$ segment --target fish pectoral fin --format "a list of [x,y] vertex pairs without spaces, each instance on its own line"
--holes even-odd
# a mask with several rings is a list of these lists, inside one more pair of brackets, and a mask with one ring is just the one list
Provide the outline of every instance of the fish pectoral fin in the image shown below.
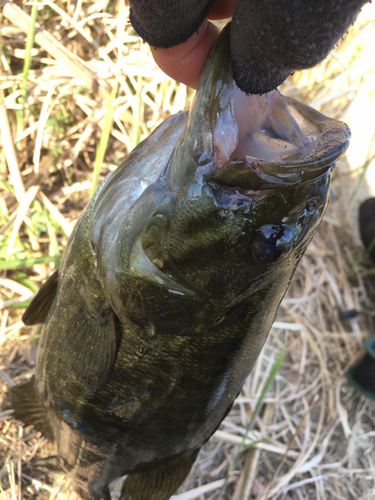
[[141,472],[129,473],[124,482],[121,491],[120,500],[168,500],[173,493],[177,490],[188,474],[200,450],[196,450],[188,457],[184,459],[180,459],[171,464],[156,465],[153,467],[150,463],[150,467]]
[[28,382],[23,384],[12,386],[8,391],[6,398],[5,407],[9,409],[13,409],[13,417],[21,421],[26,425],[33,425],[37,431],[40,431],[46,438],[53,439],[53,433],[49,422],[46,415],[46,409],[41,401],[35,385],[35,381],[34,377]]
[[148,280],[154,283],[157,287],[165,290],[169,290],[169,292],[189,297],[193,297],[196,295],[194,291],[175,281],[164,274],[149,258],[145,252],[142,245],[141,236],[139,236],[135,242],[129,258],[129,269],[127,272],[128,275]]
[[47,316],[47,315],[57,292],[58,276],[58,270],[56,270],[46,281],[39,290],[22,316],[22,320],[25,325],[32,325],[43,322]]
[[97,391],[102,389],[107,384],[111,377],[113,372],[117,356],[119,345],[119,341],[116,333],[115,316],[113,312],[107,312],[99,318],[91,318],[85,313],[78,316],[66,331],[67,340],[64,344],[67,350],[64,356],[66,360],[66,371],[71,374],[90,391]]

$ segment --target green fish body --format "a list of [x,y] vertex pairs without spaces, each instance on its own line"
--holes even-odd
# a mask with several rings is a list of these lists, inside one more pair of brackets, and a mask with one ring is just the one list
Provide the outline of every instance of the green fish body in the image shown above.
[[[191,111],[171,116],[137,147],[117,170],[107,176],[82,214],[70,238],[59,271],[45,284],[25,314],[25,322],[45,321],[38,349],[36,380],[29,383],[27,396],[24,386],[15,387],[11,392],[16,417],[33,424],[57,440],[62,467],[77,480],[78,487],[85,498],[110,498],[108,484],[126,473],[121,499],[126,500],[167,500],[184,480],[200,449],[225,418],[260,352],[297,265],[317,229],[327,205],[331,168],[348,146],[349,131],[347,126],[275,91],[262,96],[246,96],[233,84],[227,30],[222,34],[204,68]],[[39,404],[32,420],[30,406]],[[39,403],[30,402],[34,390]],[[23,399],[25,410],[17,410]]]

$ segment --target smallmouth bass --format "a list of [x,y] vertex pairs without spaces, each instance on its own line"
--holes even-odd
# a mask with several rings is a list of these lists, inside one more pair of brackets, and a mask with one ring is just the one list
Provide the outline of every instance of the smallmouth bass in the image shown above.
[[57,441],[62,468],[75,479],[83,498],[110,498],[108,483],[128,473],[121,494],[121,500],[167,500],[186,477],[200,449],[225,418],[259,354],[298,263],[316,231],[327,206],[331,168],[348,147],[349,129],[344,123],[326,117],[311,108],[273,91],[262,96],[247,96],[237,88],[232,78],[228,39],[230,30],[225,28],[205,65],[190,113],[182,112],[167,119],[144,141],[138,145],[118,169],[106,177],[78,221],[66,247],[60,269],[47,280],[23,316],[26,325],[44,321],[38,352],[35,381],[9,389],[14,415]]

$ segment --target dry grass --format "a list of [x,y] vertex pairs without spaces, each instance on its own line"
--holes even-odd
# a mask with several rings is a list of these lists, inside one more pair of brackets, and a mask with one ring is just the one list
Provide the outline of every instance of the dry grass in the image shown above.
[[[143,44],[127,22],[127,11],[123,1],[60,0],[56,3],[46,0],[40,6],[36,20],[45,30],[37,30],[28,79],[25,111],[20,103],[26,36],[32,6],[21,2],[6,4],[1,21],[0,126],[2,148],[0,152],[0,263],[7,263],[0,290],[0,366],[14,383],[33,374],[38,327],[25,327],[20,320],[22,312],[31,296],[58,263],[71,229],[88,200],[97,151],[112,89],[118,80],[109,144],[100,170],[100,178],[116,167],[127,153],[166,117],[188,106],[192,92],[183,85],[169,80],[154,64],[147,45]],[[297,270],[267,344],[233,409],[219,430],[202,451],[190,475],[174,498],[179,500],[216,498],[243,436],[264,384],[283,345],[287,344],[287,355],[265,402],[264,410],[247,438],[258,443],[242,454],[223,496],[234,500],[261,499],[375,499],[375,428],[374,403],[362,398],[348,386],[344,376],[346,368],[361,354],[363,341],[373,330],[372,318],[366,314],[341,323],[337,311],[350,309],[373,310],[373,285],[364,278],[366,266],[352,215],[364,194],[354,186],[371,163],[370,159],[371,115],[364,112],[361,124],[366,123],[365,132],[352,130],[365,159],[358,165],[342,161],[337,168],[332,185],[333,196],[325,219]],[[355,25],[333,54],[317,68],[296,74],[284,84],[282,91],[310,103],[327,114],[339,118],[344,115],[351,122],[351,112],[362,95],[374,100],[375,66],[375,7],[367,6]],[[0,500],[76,498],[67,479],[30,466],[31,458],[53,454],[53,446],[32,429],[19,427],[4,411],[0,416]],[[37,265],[26,267],[23,259],[39,258]],[[7,389],[0,377],[1,395]]]

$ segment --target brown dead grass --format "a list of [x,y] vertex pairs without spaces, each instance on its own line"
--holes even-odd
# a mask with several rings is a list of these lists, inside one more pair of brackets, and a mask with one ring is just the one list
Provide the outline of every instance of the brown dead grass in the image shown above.
[[[234,457],[268,375],[283,345],[287,344],[287,356],[266,399],[264,409],[248,439],[261,442],[242,454],[223,497],[234,500],[261,499],[356,499],[371,500],[375,498],[375,429],[374,404],[354,392],[346,382],[345,371],[363,350],[363,342],[373,330],[372,318],[366,314],[344,322],[339,320],[338,311],[352,309],[373,311],[374,286],[363,277],[366,265],[352,214],[358,203],[358,195],[348,203],[363,169],[353,171],[343,160],[337,168],[332,185],[332,199],[324,221],[297,270],[266,345],[232,410],[218,431],[202,451],[191,473],[174,498],[179,500],[215,498],[223,484],[225,475]],[[10,3],[5,6],[1,22],[0,127],[2,146],[0,153],[0,175],[14,190],[14,195],[1,187],[0,253],[9,257],[61,254],[70,232],[88,199],[96,150],[107,109],[106,101],[117,76],[119,84],[109,145],[101,170],[101,178],[118,165],[140,139],[144,138],[166,117],[188,106],[193,91],[167,78],[155,65],[148,50],[127,22],[127,11],[123,2],[62,0],[57,3],[47,0],[39,10],[38,22],[45,29],[38,32],[28,82],[24,127],[17,120],[27,24],[31,7],[24,2]],[[330,116],[342,117],[361,91],[375,80],[375,9],[369,5],[333,54],[317,68],[296,74],[283,85],[283,93],[302,99]],[[30,466],[31,459],[54,454],[53,446],[31,428],[23,428],[11,419],[9,412],[0,413],[0,499],[74,499],[75,495],[67,479]],[[0,307],[0,366],[13,382],[30,377],[34,371],[36,327],[24,327],[21,321],[22,311],[13,306],[30,297],[32,291],[20,282],[16,271],[10,270],[3,276]],[[23,270],[38,287],[54,269],[54,264],[42,264]],[[38,207],[43,207],[54,229],[52,236],[38,217]],[[6,391],[6,384],[0,377],[1,395]]]

